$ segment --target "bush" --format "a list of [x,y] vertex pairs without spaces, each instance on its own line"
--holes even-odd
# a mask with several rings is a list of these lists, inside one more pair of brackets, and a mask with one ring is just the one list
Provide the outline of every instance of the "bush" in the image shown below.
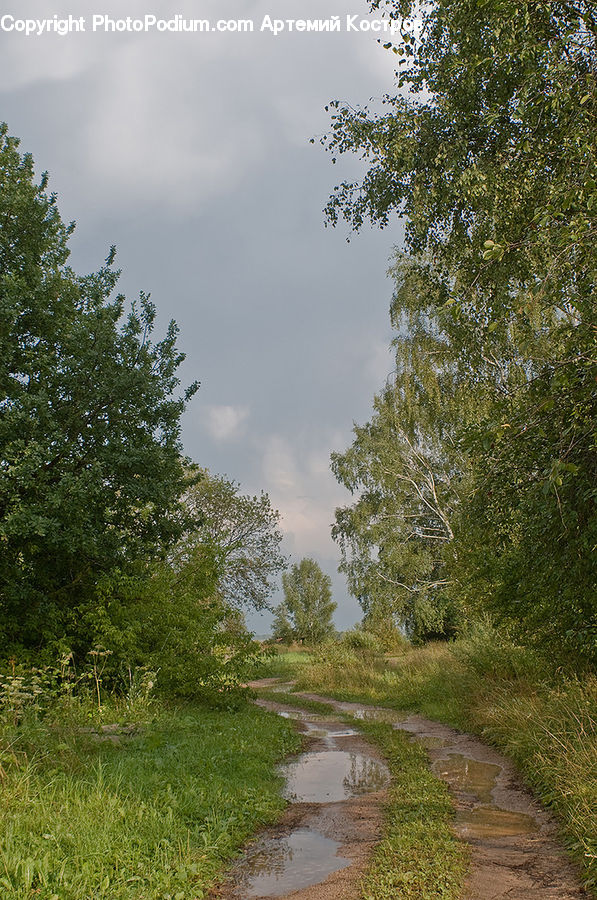
[[344,633],[341,638],[341,643],[353,650],[360,651],[366,651],[373,654],[378,654],[383,652],[383,648],[381,640],[373,633],[357,627]]
[[497,629],[488,621],[478,621],[456,642],[450,647],[454,656],[468,668],[480,676],[516,680],[524,678],[531,680],[540,680],[549,668],[537,652],[527,646],[521,646],[510,639],[506,632]]

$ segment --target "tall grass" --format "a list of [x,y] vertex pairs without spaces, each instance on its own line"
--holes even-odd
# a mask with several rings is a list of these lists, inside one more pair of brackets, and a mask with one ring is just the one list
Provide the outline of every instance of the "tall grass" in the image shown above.
[[276,677],[286,680],[294,679],[303,666],[308,664],[312,661],[312,656],[311,652],[300,645],[275,645],[272,647],[273,655],[269,660],[267,666],[267,675],[271,677]]

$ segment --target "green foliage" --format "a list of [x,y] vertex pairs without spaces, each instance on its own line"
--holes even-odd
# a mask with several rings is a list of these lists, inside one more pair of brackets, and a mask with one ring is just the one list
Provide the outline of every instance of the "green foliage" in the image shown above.
[[466,379],[458,371],[449,330],[435,306],[439,291],[424,293],[421,271],[407,259],[398,255],[392,271],[396,286],[390,314],[397,334],[394,341],[396,371],[373,401],[373,418],[364,426],[354,426],[354,442],[346,452],[332,454],[332,468],[338,480],[357,497],[351,506],[336,509],[336,521],[332,532],[342,551],[341,571],[346,573],[350,591],[359,601],[368,620],[382,622],[391,631],[400,625],[415,642],[453,633],[460,611],[455,600],[456,589],[450,567],[453,556],[454,517],[470,466],[456,439],[457,423],[478,419],[483,405],[478,397],[473,400]]
[[213,705],[235,706],[243,695],[242,683],[254,676],[264,658],[264,650],[252,638],[236,614],[224,601],[217,590],[221,572],[221,557],[207,546],[197,545],[192,550],[187,548],[176,564],[164,562],[155,566],[141,578],[122,578],[104,581],[100,603],[91,611],[85,623],[93,635],[94,644],[103,646],[112,653],[105,679],[112,687],[125,683],[129,670],[143,665],[156,672],[159,691],[164,696],[207,701]]
[[[424,369],[414,372],[422,391],[438,371],[444,383],[439,414],[429,417],[424,406],[391,397],[400,428],[409,427],[411,411],[422,436],[421,449],[441,447],[431,466],[436,476],[456,474],[450,524],[454,537],[441,562],[466,615],[482,606],[530,641],[549,646],[569,662],[597,662],[596,482],[597,380],[595,283],[597,262],[594,238],[597,188],[593,174],[597,163],[595,53],[597,21],[590,4],[516,0],[479,6],[469,0],[441,0],[432,4],[375,0],[369,5],[400,21],[402,38],[393,49],[401,58],[395,93],[385,97],[381,113],[333,102],[331,134],[322,141],[335,157],[349,151],[367,159],[368,169],[361,183],[341,183],[326,208],[332,224],[342,215],[357,229],[367,218],[383,226],[397,213],[406,219],[409,260],[403,272],[398,309],[418,309],[442,341],[438,356],[430,349]],[[421,347],[419,324],[394,318],[399,342]],[[362,446],[369,434],[356,433],[365,468],[380,452]],[[411,513],[401,485],[396,485],[399,512]],[[398,347],[398,383],[404,380],[406,353]],[[355,528],[359,535],[370,525],[367,509]],[[391,514],[389,503],[373,509],[373,516]],[[404,465],[399,431],[395,458]],[[337,527],[350,538],[351,519]],[[393,571],[410,571],[400,556]],[[380,416],[378,397],[372,428]],[[412,575],[400,581],[413,588]],[[376,489],[384,478],[374,475]]]
[[292,566],[290,572],[284,573],[282,578],[285,598],[277,609],[273,627],[273,637],[286,641],[290,639],[304,643],[310,646],[319,643],[334,632],[332,616],[337,604],[331,600],[331,579],[323,573],[318,564],[313,559],[305,558]]
[[276,677],[285,680],[293,678],[297,667],[308,664],[311,658],[310,653],[307,649],[302,649],[298,650],[294,649],[287,650],[285,646],[275,643],[267,645],[271,652],[267,660],[266,667],[263,673],[263,677]]
[[210,474],[205,470],[197,469],[198,477],[185,494],[185,503],[195,521],[199,522],[199,529],[188,532],[176,552],[179,557],[198,543],[208,548],[216,555],[220,573],[217,586],[222,599],[231,606],[265,609],[274,585],[272,580],[285,566],[285,559],[280,551],[282,535],[279,529],[279,513],[273,508],[266,492],[254,497],[239,494],[239,484],[224,477]]
[[400,652],[409,646],[410,644],[403,631],[394,622],[392,616],[387,614],[383,608],[375,608],[366,614],[363,618],[361,627],[363,631],[374,636],[383,652],[390,653]]
[[341,643],[353,650],[364,651],[371,653],[380,653],[382,649],[381,641],[371,632],[360,628],[355,628],[343,633],[341,639]]
[[94,599],[98,581],[116,571],[129,572],[135,561],[153,556],[182,534],[185,517],[178,500],[186,484],[180,455],[179,422],[185,403],[197,386],[190,387],[183,398],[174,396],[179,383],[176,373],[183,357],[176,349],[177,326],[171,323],[163,340],[152,342],[156,311],[145,294],[123,320],[125,299],[114,294],[119,272],[113,268],[114,250],[97,273],[80,278],[68,265],[68,239],[73,229],[62,224],[53,196],[46,193],[47,176],[35,183],[32,157],[18,154],[18,142],[0,126],[0,418],[0,632],[4,648],[41,648],[65,640],[82,656],[90,646],[79,638],[79,619]]

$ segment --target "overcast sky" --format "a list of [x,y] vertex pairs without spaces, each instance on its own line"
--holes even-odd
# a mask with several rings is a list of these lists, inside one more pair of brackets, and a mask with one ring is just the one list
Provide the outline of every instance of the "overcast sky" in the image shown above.
[[[244,493],[266,490],[281,513],[286,552],[295,560],[312,555],[333,579],[337,627],[347,628],[361,617],[338,572],[339,553],[329,534],[335,507],[351,499],[329,471],[329,454],[349,446],[353,423],[368,419],[372,397],[392,368],[388,311],[392,287],[385,275],[393,247],[401,242],[400,225],[382,231],[367,229],[347,243],[347,226],[325,229],[322,209],[335,183],[358,171],[356,161],[344,160],[334,167],[322,148],[308,140],[325,132],[330,119],[323,106],[335,97],[363,104],[391,89],[396,57],[381,46],[372,32],[348,32],[346,14],[367,18],[367,0],[197,0],[193,3],[151,2],[14,2],[3,9],[16,19],[85,16],[86,33],[30,35],[0,30],[0,116],[35,159],[38,170],[48,170],[63,218],[77,222],[70,261],[79,272],[98,269],[112,244],[117,244],[122,288],[129,297],[148,290],[160,311],[160,329],[173,316],[181,327],[180,346],[187,355],[182,374],[185,384],[197,377],[203,385],[184,416],[184,450],[200,464],[240,481]],[[91,32],[92,15],[102,13],[121,19],[146,16],[254,20],[254,33]],[[259,31],[265,15],[273,19],[342,17],[339,33]],[[258,632],[267,632],[269,617],[249,616],[249,624]]]

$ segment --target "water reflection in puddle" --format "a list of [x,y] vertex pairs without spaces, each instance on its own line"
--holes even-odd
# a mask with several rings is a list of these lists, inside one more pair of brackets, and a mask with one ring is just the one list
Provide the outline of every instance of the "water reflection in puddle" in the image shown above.
[[492,803],[492,791],[495,786],[497,777],[501,770],[500,766],[477,761],[461,754],[450,754],[448,759],[438,759],[432,766],[433,771],[448,782],[454,789],[474,794],[481,802]]
[[457,810],[455,822],[459,832],[465,837],[479,838],[509,836],[535,832],[539,830],[538,822],[530,815],[501,809],[495,806],[478,806],[471,810]]
[[336,855],[339,844],[316,831],[308,829],[299,829],[283,839],[274,839],[259,841],[247,855],[243,863],[242,872],[239,880],[243,898],[254,897],[272,897],[281,896],[304,887],[320,883],[330,874],[351,864],[350,860]]
[[269,686],[269,691],[276,693],[289,693],[294,686],[294,682],[279,682],[279,683]]
[[326,721],[326,718],[322,714],[310,713],[299,710],[282,710],[277,713],[282,717],[293,720],[308,722],[318,722],[322,723]]
[[483,805],[478,805],[470,809],[460,809],[456,811],[455,824],[462,837],[469,838],[503,837],[536,832],[539,828],[537,821],[530,815],[500,808],[493,801],[492,792],[496,785],[496,780],[501,770],[501,766],[478,761],[460,754],[450,754],[448,759],[438,759],[431,768],[455,789],[474,795]]
[[287,781],[283,796],[295,802],[329,803],[342,801],[361,794],[382,789],[389,781],[389,772],[384,764],[361,753],[335,750],[305,753],[295,761],[281,767]]

